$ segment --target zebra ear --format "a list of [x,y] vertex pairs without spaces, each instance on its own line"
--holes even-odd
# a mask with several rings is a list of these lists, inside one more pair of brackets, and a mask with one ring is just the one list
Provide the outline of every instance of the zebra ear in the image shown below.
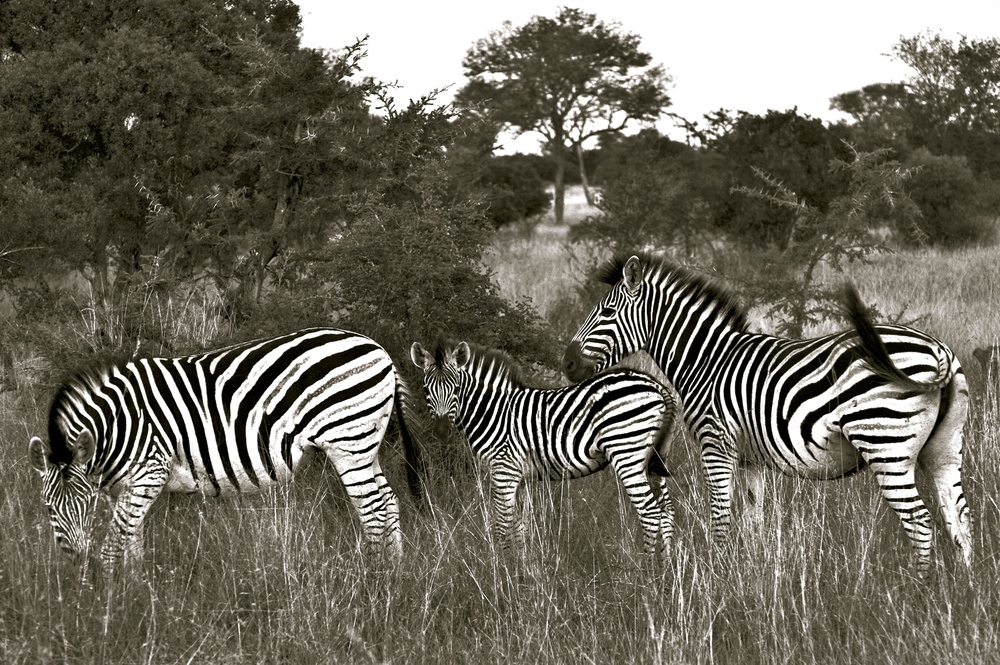
[[45,472],[48,466],[49,446],[43,440],[36,436],[31,438],[29,442],[29,459],[32,467],[41,473]]
[[77,437],[73,450],[73,463],[79,465],[85,465],[92,459],[96,451],[96,444],[93,435],[87,430],[83,430]]
[[643,268],[638,257],[633,255],[626,263],[623,269],[623,281],[626,288],[630,293],[634,294],[638,289],[643,277]]
[[464,368],[468,363],[471,357],[471,352],[467,343],[463,341],[464,342],[459,343],[455,349],[454,354],[455,363],[459,369]]
[[410,352],[410,358],[414,365],[422,369],[426,369],[433,361],[430,355],[419,342],[414,342],[411,347]]

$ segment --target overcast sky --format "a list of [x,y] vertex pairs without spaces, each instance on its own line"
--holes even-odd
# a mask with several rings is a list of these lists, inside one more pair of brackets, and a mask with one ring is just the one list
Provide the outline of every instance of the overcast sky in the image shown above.
[[[971,38],[1000,37],[1000,0],[842,0],[820,3],[797,0],[752,0],[693,3],[601,0],[560,2],[512,0],[450,2],[378,0],[298,0],[303,20],[302,44],[307,47],[339,49],[369,34],[368,57],[362,62],[363,73],[384,81],[397,81],[396,101],[401,105],[436,88],[452,87],[442,98],[446,99],[465,82],[460,61],[475,41],[509,21],[519,27],[535,15],[554,16],[561,5],[576,6],[641,37],[641,47],[673,77],[672,111],[693,120],[720,108],[758,113],[797,107],[800,112],[829,121],[841,118],[829,108],[829,97],[876,82],[902,81],[908,68],[887,56],[901,35],[910,37],[929,29],[954,39],[961,33]],[[529,152],[538,141],[532,138],[507,147]],[[659,129],[681,139],[667,121]]]

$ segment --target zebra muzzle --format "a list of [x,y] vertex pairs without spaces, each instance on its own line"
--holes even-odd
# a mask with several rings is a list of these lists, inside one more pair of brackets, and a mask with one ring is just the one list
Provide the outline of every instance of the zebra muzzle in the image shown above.
[[433,427],[433,431],[435,436],[440,439],[445,438],[451,430],[451,422],[447,416],[432,415]]
[[577,383],[593,375],[594,371],[594,365],[587,361],[582,352],[582,346],[579,341],[572,341],[568,347],[564,355],[563,364],[563,371],[567,378],[573,383]]

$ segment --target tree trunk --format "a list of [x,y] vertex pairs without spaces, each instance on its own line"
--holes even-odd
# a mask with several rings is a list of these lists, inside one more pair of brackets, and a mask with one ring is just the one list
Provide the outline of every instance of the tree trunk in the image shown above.
[[594,201],[587,177],[583,151],[581,143],[577,143],[575,147],[578,160],[578,167],[582,186],[586,201],[589,206],[594,206]]
[[564,213],[565,191],[565,162],[561,148],[555,153],[556,161],[556,166],[554,188],[554,212],[556,225],[560,225],[563,223]]

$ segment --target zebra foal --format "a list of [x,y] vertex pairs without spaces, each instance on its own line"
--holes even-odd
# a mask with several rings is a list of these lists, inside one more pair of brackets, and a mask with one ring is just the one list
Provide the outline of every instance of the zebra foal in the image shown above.
[[[423,381],[429,409],[441,423],[447,418],[465,434],[474,453],[490,470],[495,535],[505,546],[514,522],[516,492],[525,476],[554,480],[584,477],[609,465],[614,469],[639,516],[645,552],[655,554],[659,543],[660,558],[665,560],[673,532],[673,507],[664,483],[668,473],[664,465],[670,444],[669,435],[677,405],[670,393],[646,374],[623,369],[604,372],[576,386],[548,390],[527,387],[516,364],[504,354],[464,342],[456,344],[441,339],[430,353],[416,341],[411,348],[411,360],[424,371]],[[517,546],[523,545],[523,525],[519,521],[512,534]]]
[[[50,409],[47,440],[31,437],[28,448],[30,463],[42,476],[42,493],[58,545],[73,559],[87,553],[94,502],[101,491],[115,498],[111,528],[101,552],[102,565],[109,573],[127,556],[130,561],[141,557],[141,527],[148,510],[162,491],[216,495],[254,491],[289,481],[306,451],[319,450],[332,462],[359,516],[366,541],[398,555],[402,549],[397,499],[379,467],[378,450],[395,407],[408,460],[415,462],[415,452],[401,412],[402,387],[387,353],[372,340],[354,333],[330,329],[310,329],[274,338],[243,343],[201,354],[176,358],[149,358],[77,372],[57,391]],[[410,489],[418,490],[413,474]]]
[[929,568],[932,534],[930,513],[916,489],[915,472],[918,462],[933,479],[945,525],[968,566],[973,557],[968,510],[962,487],[963,427],[968,413],[968,385],[958,360],[948,347],[923,332],[901,326],[873,325],[854,288],[847,291],[846,307],[855,327],[843,333],[799,341],[749,332],[746,312],[730,295],[706,279],[655,255],[617,256],[604,267],[602,278],[613,287],[588,316],[565,353],[564,371],[571,380],[582,380],[641,348],[648,352],[680,395],[685,423],[701,444],[703,469],[710,489],[713,531],[717,540],[725,539],[730,525],[733,475],[737,464],[768,467],[805,478],[839,478],[866,466],[872,469],[887,505],[897,514],[912,545],[917,571],[924,576]]

